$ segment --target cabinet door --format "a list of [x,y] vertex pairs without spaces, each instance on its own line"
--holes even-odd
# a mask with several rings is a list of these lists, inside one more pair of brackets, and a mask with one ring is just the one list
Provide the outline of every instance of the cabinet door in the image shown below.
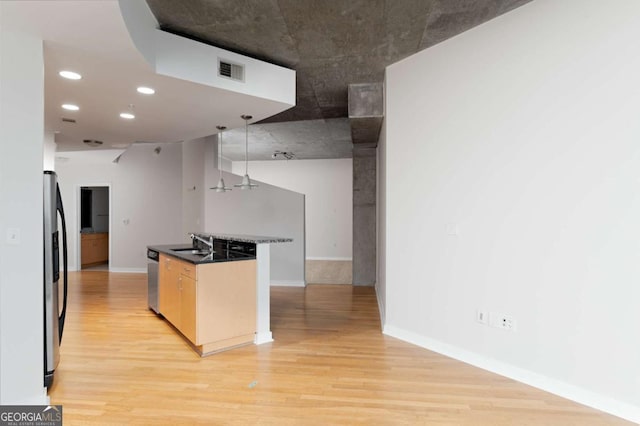
[[244,261],[224,262],[205,265],[200,265],[198,271],[198,292],[197,299],[198,327],[197,334],[201,344],[223,340],[254,333],[256,329],[256,260],[245,260]]
[[167,298],[168,300],[166,313],[163,313],[166,319],[172,323],[175,327],[179,328],[181,319],[180,318],[180,276],[174,263],[172,263],[170,273],[170,281],[167,287]]
[[161,254],[160,258],[159,273],[160,284],[159,293],[159,303],[160,313],[170,322],[175,326],[179,328],[180,324],[180,280],[179,265],[177,265],[177,261],[167,256]]
[[86,234],[81,237],[81,264],[84,265],[96,263],[98,261],[96,249],[96,234]]
[[97,251],[96,255],[97,259],[96,261],[103,262],[108,261],[109,256],[108,245],[109,240],[108,237],[108,232],[103,234],[99,234],[99,238],[95,241],[97,242],[97,248],[96,246]]
[[181,282],[180,319],[181,323],[179,329],[190,341],[197,345],[198,344],[196,332],[196,295],[197,281],[187,275],[180,275]]
[[92,247],[92,238],[91,240],[87,234],[81,234],[81,265],[85,265],[91,263]]
[[160,313],[164,315],[164,313],[167,309],[168,305],[168,296],[169,274],[170,276],[169,267],[169,262],[171,261],[165,254],[160,254],[159,260],[158,271],[158,280],[159,288],[158,286],[159,309]]

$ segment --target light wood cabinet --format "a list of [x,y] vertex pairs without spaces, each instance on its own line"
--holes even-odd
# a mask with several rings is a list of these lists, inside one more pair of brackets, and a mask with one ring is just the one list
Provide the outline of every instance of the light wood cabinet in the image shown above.
[[195,265],[161,253],[159,273],[159,312],[182,333],[202,356],[232,347],[253,342],[256,329],[256,260],[249,260]]
[[196,280],[186,275],[181,275],[181,292],[180,319],[181,327],[179,328],[183,335],[189,339],[193,343],[197,343],[197,335],[196,331],[197,327],[196,302],[197,293],[196,289],[197,287]]
[[198,277],[198,283],[203,282],[202,286],[198,285],[197,304],[197,344],[208,345],[205,349],[216,350],[216,346],[210,342],[218,342],[222,345],[226,344],[233,346],[235,341],[242,342],[245,335],[249,337],[249,341],[253,342],[256,330],[257,282],[255,259],[241,261],[223,262],[199,266]]
[[84,233],[81,236],[81,267],[108,262],[109,257],[109,233],[92,233],[88,234]]
[[162,254],[160,255],[159,276],[159,310],[165,318],[175,326],[179,328],[180,320],[180,265],[181,261],[171,257]]

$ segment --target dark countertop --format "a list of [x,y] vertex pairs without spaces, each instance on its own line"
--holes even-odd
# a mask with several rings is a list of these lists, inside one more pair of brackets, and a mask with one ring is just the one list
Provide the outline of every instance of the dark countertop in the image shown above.
[[199,232],[193,233],[201,236],[204,235],[212,236],[215,239],[243,242],[258,244],[271,243],[291,242],[294,240],[292,238],[284,237],[262,236],[251,235],[235,234],[229,234],[217,233],[205,232],[207,233]]
[[169,255],[194,264],[205,264],[231,261],[250,260],[255,259],[255,255],[232,250],[227,250],[223,248],[216,247],[215,253],[211,256],[204,256],[190,253],[187,251],[176,251],[174,250],[187,249],[193,249],[192,244],[171,244],[167,245],[153,245],[147,246],[147,248],[165,254]]

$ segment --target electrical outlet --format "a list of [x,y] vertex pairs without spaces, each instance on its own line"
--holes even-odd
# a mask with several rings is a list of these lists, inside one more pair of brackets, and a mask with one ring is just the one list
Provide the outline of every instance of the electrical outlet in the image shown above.
[[488,314],[486,311],[482,310],[477,310],[476,315],[476,321],[483,324],[488,324]]
[[490,313],[489,324],[493,327],[515,332],[517,328],[517,324],[515,319],[511,316],[503,314],[495,313]]

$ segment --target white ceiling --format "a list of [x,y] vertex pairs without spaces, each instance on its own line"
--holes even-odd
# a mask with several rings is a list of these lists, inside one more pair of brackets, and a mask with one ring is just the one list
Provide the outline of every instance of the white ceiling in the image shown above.
[[[44,40],[45,74],[45,130],[54,132],[59,152],[89,149],[82,143],[82,139],[95,139],[103,141],[103,149],[120,148],[137,141],[165,143],[191,139],[216,133],[215,125],[223,124],[230,128],[244,126],[240,114],[252,114],[255,122],[281,111],[282,107],[268,100],[155,74],[131,41],[116,0],[97,1],[2,1],[3,23],[7,22],[11,30],[33,34]],[[73,70],[83,75],[82,80],[72,81],[59,77],[58,72],[64,69]],[[119,113],[127,111],[129,104],[134,104],[135,120],[126,120],[119,117]],[[151,86],[157,91],[155,95],[143,95],[135,92],[138,85]],[[81,107],[79,111],[66,111],[61,108],[62,103],[73,103]],[[75,119],[76,123],[62,123],[62,117]]]

